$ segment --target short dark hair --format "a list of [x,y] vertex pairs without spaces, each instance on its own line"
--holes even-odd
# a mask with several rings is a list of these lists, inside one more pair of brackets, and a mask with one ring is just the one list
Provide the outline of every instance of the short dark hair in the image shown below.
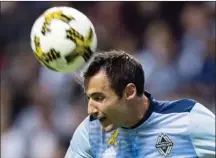
[[141,64],[130,55],[122,51],[118,51],[114,50],[109,52],[99,53],[95,55],[95,56],[88,67],[84,73],[84,83],[86,84],[91,77],[97,74],[100,70],[104,70],[110,81],[110,85],[111,87],[121,99],[123,92],[123,91],[126,86],[128,83],[132,83],[136,86],[137,92],[137,96],[139,96],[143,95],[144,91],[144,84],[145,80],[144,75],[144,71]]

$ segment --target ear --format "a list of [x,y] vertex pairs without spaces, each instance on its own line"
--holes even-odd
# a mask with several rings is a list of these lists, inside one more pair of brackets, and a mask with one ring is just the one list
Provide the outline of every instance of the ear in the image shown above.
[[129,100],[130,100],[136,97],[136,92],[137,94],[136,86],[132,83],[131,83],[127,84],[127,86],[125,87],[124,94],[126,99]]

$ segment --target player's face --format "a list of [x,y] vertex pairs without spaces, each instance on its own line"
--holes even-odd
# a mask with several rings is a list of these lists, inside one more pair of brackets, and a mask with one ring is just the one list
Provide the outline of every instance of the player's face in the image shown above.
[[93,116],[99,118],[99,120],[103,128],[106,132],[109,132],[115,129],[115,128],[123,125],[125,116],[126,106],[124,99],[124,98],[119,99],[119,98],[114,91],[110,86],[110,82],[109,82],[108,78],[104,72],[99,72],[99,73],[92,77],[90,79],[87,86],[86,87],[86,93],[89,98],[88,109],[88,113]]

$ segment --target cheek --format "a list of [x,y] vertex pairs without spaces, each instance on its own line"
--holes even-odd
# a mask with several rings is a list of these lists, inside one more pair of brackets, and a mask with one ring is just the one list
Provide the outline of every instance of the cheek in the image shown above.
[[111,102],[105,102],[101,103],[98,107],[98,110],[102,112],[103,113],[107,114],[107,115],[113,112],[114,110],[115,112],[116,107],[115,109],[115,105]]
[[116,118],[120,116],[120,115],[123,111],[123,106],[120,102],[114,101],[108,101],[104,103],[101,108],[101,112],[105,113],[106,115],[112,118]]

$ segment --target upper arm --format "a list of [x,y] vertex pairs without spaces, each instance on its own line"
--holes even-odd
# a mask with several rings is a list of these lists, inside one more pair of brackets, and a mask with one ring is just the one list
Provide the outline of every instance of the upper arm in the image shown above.
[[88,131],[89,120],[88,116],[78,127],[73,135],[72,140],[71,139],[70,145],[67,151],[65,158],[93,158],[92,154],[91,153],[91,148],[89,140],[89,129]]
[[211,158],[215,157],[215,115],[202,105],[200,103],[196,103],[195,105],[189,114],[191,122],[190,123],[190,129],[191,139],[196,152],[199,157],[206,158]]

